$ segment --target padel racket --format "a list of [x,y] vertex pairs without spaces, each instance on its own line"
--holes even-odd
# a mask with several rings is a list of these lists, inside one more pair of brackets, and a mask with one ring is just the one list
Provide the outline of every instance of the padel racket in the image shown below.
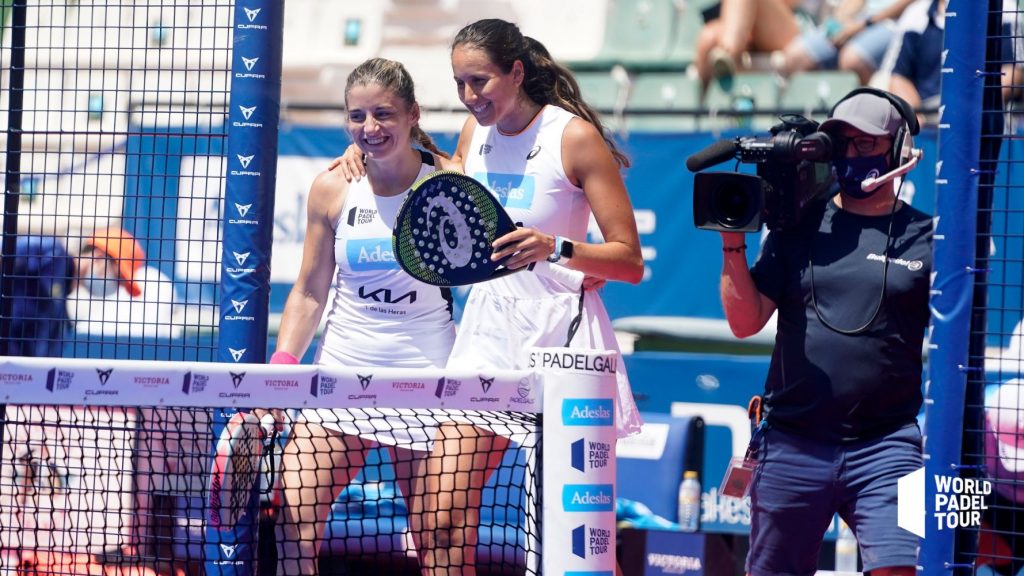
[[208,521],[211,526],[224,530],[232,530],[250,507],[256,483],[259,481],[260,461],[263,451],[265,433],[259,418],[248,412],[237,412],[224,426],[219,437],[211,473],[208,514]]
[[516,229],[515,224],[495,197],[478,181],[462,173],[442,169],[430,174],[414,184],[396,219],[393,234],[393,248],[396,259],[403,270],[420,281],[436,286],[460,286],[497,278],[528,267],[510,269],[503,266],[504,259],[495,262],[490,259],[494,240]]

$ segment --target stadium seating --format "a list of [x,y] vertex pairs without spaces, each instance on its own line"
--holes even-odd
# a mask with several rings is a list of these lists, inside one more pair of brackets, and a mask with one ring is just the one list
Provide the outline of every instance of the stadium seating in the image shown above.
[[[702,15],[703,11],[719,3],[719,0],[688,0],[684,2],[674,2],[677,6],[675,17],[674,32],[666,59],[669,61],[683,63],[684,66],[692,62],[696,56],[696,46],[697,38],[705,22]],[[681,10],[678,6],[682,6]]]
[[739,127],[747,127],[759,130],[766,130],[777,122],[774,114],[754,114],[759,111],[774,111],[778,109],[784,81],[774,72],[744,72],[736,74],[731,91],[726,91],[717,82],[712,82],[705,96],[704,104],[712,113],[719,112],[751,112],[751,117],[738,117]]
[[823,112],[827,112],[842,97],[859,86],[859,80],[855,73],[846,71],[810,71],[796,74],[788,78],[788,83],[780,101],[780,107],[786,110],[797,112],[809,117],[816,116],[824,116]]
[[629,116],[626,126],[630,130],[659,131],[691,131],[697,128],[696,116],[675,114],[670,115],[646,114],[640,112],[650,112],[695,111],[699,106],[699,81],[682,74],[674,72],[646,72],[638,75],[633,83],[631,96],[629,102],[629,109],[635,112]]
[[[611,0],[608,5],[608,12],[602,47],[594,58],[570,63],[574,70],[607,70],[617,63],[632,69],[659,69],[671,65],[665,58],[673,38],[673,25],[675,18],[673,3],[665,1],[633,0]],[[681,64],[677,69],[682,70]]]

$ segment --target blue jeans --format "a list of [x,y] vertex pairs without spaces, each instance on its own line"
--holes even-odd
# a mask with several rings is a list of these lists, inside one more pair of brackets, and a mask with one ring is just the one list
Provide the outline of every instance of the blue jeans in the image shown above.
[[809,439],[770,427],[756,440],[759,458],[751,490],[751,545],[747,560],[747,572],[753,575],[813,575],[816,571],[821,543],[834,515],[838,513],[857,535],[865,571],[884,567],[915,566],[917,558],[918,537],[897,525],[897,483],[899,478],[923,466],[921,434],[915,423],[878,438],[850,443],[832,443]]

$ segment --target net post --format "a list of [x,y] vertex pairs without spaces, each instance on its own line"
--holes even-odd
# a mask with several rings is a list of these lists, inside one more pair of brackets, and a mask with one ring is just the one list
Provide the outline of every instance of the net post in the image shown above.
[[617,390],[616,371],[619,367],[619,355],[613,351],[574,350],[565,348],[535,348],[530,350],[529,368],[539,371],[543,387],[544,445],[542,456],[542,485],[545,496],[542,502],[542,574],[614,576],[616,563],[615,490],[616,406]]
[[[284,0],[252,0],[234,7],[230,100],[227,121],[227,149],[224,204],[218,356],[223,363],[261,363],[266,362],[271,259],[282,68]],[[232,527],[207,527],[204,547],[206,574],[225,576],[251,576],[257,573],[260,494],[258,480],[253,482],[246,508]],[[211,457],[216,458],[221,433],[237,413],[236,409],[217,410]]]

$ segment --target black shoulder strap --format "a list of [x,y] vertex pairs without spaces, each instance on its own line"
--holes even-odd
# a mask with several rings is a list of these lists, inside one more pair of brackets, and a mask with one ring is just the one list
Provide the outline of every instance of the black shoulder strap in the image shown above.
[[434,154],[423,150],[419,150],[421,157],[422,164],[426,164],[430,166],[435,166]]

